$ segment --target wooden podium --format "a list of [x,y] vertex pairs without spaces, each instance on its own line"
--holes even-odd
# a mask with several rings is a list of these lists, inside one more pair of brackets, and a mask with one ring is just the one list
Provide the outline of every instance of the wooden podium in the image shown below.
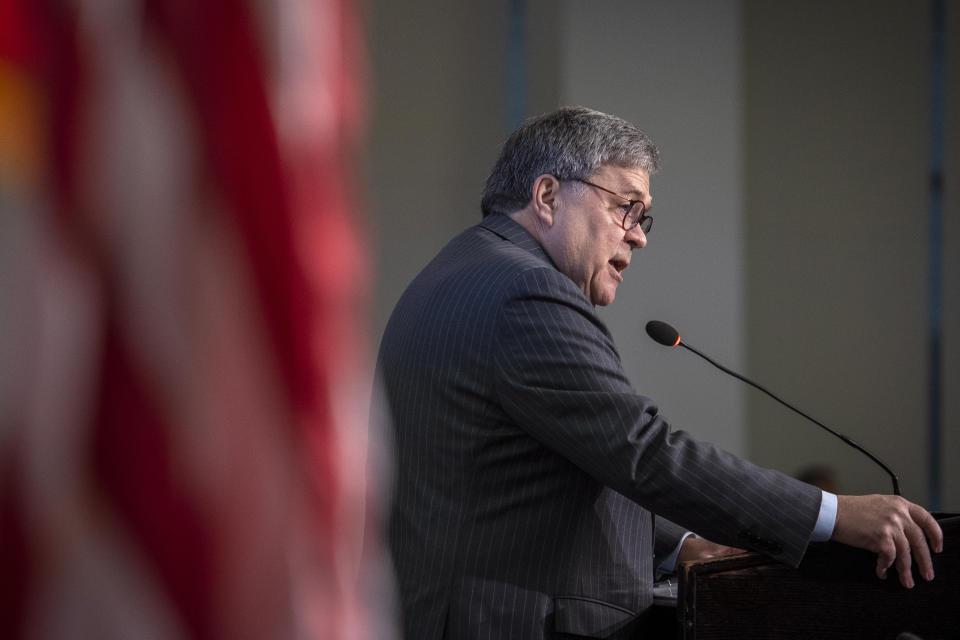
[[830,639],[835,638],[896,638],[901,632],[908,631],[925,640],[960,638],[960,516],[939,514],[937,518],[944,533],[944,551],[934,555],[935,580],[928,583],[914,573],[916,585],[911,591],[901,587],[895,569],[891,568],[886,581],[875,577],[875,554],[831,542],[811,544],[800,567],[796,569],[774,562],[762,555],[747,553],[712,561],[683,563],[679,571],[680,582],[677,605],[677,636],[683,639],[710,640],[716,639],[765,640],[776,638]]

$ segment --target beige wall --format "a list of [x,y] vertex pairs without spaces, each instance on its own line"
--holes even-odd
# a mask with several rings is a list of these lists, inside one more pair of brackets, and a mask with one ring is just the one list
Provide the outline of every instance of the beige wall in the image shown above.
[[[747,232],[747,306],[748,366],[751,373],[823,421],[871,449],[899,473],[905,495],[918,501],[926,500],[927,372],[927,283],[929,14],[926,3],[880,2],[842,2],[770,3],[757,0],[745,3],[745,81]],[[864,458],[761,396],[749,397],[750,456],[760,463],[792,472],[806,462],[825,462],[837,468],[842,491],[860,492],[888,490],[889,481]]]
[[371,124],[368,136],[366,206],[370,213],[374,263],[374,306],[371,324],[374,346],[378,342],[390,311],[409,281],[455,233],[480,219],[479,203],[480,191],[506,132],[505,78],[508,6],[506,1],[466,3],[420,0],[401,2],[381,0],[371,2],[366,16],[371,73]]
[[[744,388],[687,352],[662,347],[646,337],[645,322],[656,318],[673,324],[687,339],[731,366],[743,366],[743,291],[742,110],[740,56],[741,19],[738,1],[690,0],[680,3],[625,0],[578,0],[565,3],[561,85],[563,102],[584,104],[621,115],[646,130],[662,151],[662,170],[651,179],[655,223],[646,248],[636,253],[614,303],[600,312],[615,336],[627,374],[638,391],[653,398],[673,425],[740,455],[746,454]],[[630,37],[611,37],[611,25],[616,25],[616,33]]]

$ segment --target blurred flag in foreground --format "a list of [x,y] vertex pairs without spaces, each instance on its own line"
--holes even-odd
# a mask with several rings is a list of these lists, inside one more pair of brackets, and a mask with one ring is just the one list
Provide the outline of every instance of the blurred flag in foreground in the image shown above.
[[368,275],[355,212],[352,161],[362,123],[358,74],[363,72],[357,11],[346,0],[0,0],[0,597],[0,638],[378,638],[389,632],[389,620],[374,619],[368,591],[378,589],[378,540],[364,539],[365,364],[363,315]]

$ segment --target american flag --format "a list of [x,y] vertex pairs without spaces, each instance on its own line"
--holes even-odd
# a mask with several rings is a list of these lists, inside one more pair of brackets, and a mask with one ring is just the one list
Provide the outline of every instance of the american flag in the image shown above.
[[377,537],[363,536],[366,513],[375,513],[365,476],[367,358],[363,346],[367,280],[353,164],[363,124],[363,55],[358,11],[349,0],[0,0],[0,502],[0,636],[7,638],[378,638],[391,635],[390,617],[376,614],[384,584]]

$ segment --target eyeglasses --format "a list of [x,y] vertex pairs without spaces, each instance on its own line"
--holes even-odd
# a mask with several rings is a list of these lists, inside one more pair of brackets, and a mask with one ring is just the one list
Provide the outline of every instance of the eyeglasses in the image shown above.
[[624,212],[621,225],[625,231],[631,230],[639,225],[644,234],[649,234],[652,228],[653,217],[645,214],[645,205],[642,200],[634,200],[596,184],[586,180],[575,178],[573,180],[596,188],[627,201],[627,203],[618,207]]

